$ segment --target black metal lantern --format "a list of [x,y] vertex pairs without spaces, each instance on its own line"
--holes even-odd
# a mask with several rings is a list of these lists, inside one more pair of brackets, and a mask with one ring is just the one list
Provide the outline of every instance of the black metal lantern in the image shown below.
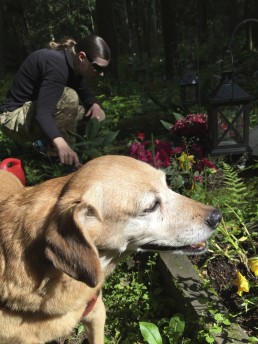
[[249,114],[250,102],[253,98],[232,80],[232,72],[223,72],[220,85],[213,91],[209,99],[208,123],[210,143],[211,143],[210,152],[212,155],[229,154],[241,154],[249,150],[248,142],[249,140]]
[[181,100],[183,105],[185,106],[189,105],[196,104],[199,102],[199,82],[198,77],[194,72],[190,70],[186,70],[181,79],[179,83],[180,88],[181,92]]

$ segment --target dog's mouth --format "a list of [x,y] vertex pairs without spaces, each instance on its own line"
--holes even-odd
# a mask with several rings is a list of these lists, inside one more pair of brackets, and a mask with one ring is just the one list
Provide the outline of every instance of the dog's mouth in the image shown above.
[[159,244],[148,243],[141,246],[140,249],[150,251],[160,252],[167,251],[175,253],[179,253],[191,255],[204,253],[208,248],[208,242],[206,241],[202,241],[195,244],[188,245],[175,247],[176,246],[157,245]]

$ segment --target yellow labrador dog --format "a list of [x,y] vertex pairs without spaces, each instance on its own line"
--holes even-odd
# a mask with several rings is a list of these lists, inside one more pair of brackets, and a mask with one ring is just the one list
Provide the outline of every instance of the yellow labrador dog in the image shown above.
[[123,156],[104,156],[91,161],[69,176],[53,179],[36,186],[24,188],[11,197],[0,203],[0,343],[26,344],[47,342],[69,334],[79,321],[84,321],[90,344],[104,344],[105,309],[101,296],[101,288],[107,275],[111,273],[121,258],[130,253],[140,251],[168,251],[179,254],[199,254],[207,250],[207,241],[220,221],[222,215],[217,210],[184,197],[172,191],[167,187],[165,174],[142,162]]

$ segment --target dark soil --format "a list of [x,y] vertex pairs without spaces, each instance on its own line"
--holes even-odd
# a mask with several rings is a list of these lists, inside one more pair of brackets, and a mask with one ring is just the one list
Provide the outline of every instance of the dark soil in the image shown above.
[[191,257],[191,261],[198,267],[199,267],[203,276],[210,280],[211,287],[214,288],[222,304],[226,307],[230,314],[234,316],[234,320],[246,331],[249,336],[258,336],[258,311],[257,298],[255,305],[248,305],[250,309],[246,311],[242,304],[243,304],[244,299],[236,294],[237,288],[234,282],[237,270],[248,279],[251,286],[250,290],[248,294],[248,299],[251,300],[255,297],[258,298],[257,287],[257,278],[248,270],[244,264],[231,261],[226,256],[218,255],[213,258],[209,258],[205,268],[202,267],[208,257],[204,255],[205,256],[195,256]]

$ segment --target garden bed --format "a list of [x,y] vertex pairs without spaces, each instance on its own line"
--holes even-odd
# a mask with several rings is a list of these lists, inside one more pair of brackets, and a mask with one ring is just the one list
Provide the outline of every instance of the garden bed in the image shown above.
[[[105,284],[104,295],[108,316],[106,330],[107,338],[105,344],[139,344],[144,342],[140,333],[139,322],[143,321],[155,323],[161,331],[164,344],[170,343],[173,336],[166,337],[169,320],[178,312],[182,313],[186,320],[185,331],[176,344],[205,343],[215,341],[219,343],[250,343],[248,336],[253,336],[253,342],[257,342],[257,326],[258,322],[257,309],[258,298],[257,293],[257,278],[248,268],[248,259],[257,256],[257,227],[252,226],[257,219],[257,193],[258,187],[257,168],[248,170],[244,176],[246,180],[239,179],[243,173],[236,173],[233,168],[238,165],[238,161],[227,161],[228,165],[221,159],[220,170],[209,175],[211,163],[200,173],[196,170],[198,161],[194,162],[195,157],[181,147],[179,151],[172,156],[160,153],[166,153],[164,142],[150,140],[149,147],[140,134],[138,141],[133,139],[133,147],[139,147],[141,153],[150,153],[145,156],[153,158],[154,148],[157,150],[154,162],[162,158],[170,164],[166,170],[168,181],[173,190],[178,191],[199,201],[221,207],[223,214],[223,223],[216,232],[211,241],[211,252],[205,255],[187,258],[170,255],[162,256],[161,269],[157,268],[146,259],[137,257],[125,262]],[[50,160],[41,158],[33,152],[3,141],[0,157],[2,159],[10,155],[22,158],[26,169],[27,185],[33,185],[41,181],[69,173],[63,166],[53,164]],[[81,143],[83,161],[107,152],[98,146],[99,138],[110,141],[114,136],[96,131],[97,135]],[[250,286],[250,291],[242,296],[237,295],[237,288],[235,284],[236,270],[248,279]],[[59,343],[81,344],[86,342],[83,327],[79,326],[69,338],[60,339]],[[125,148],[117,145],[115,154],[125,154]],[[166,281],[166,290],[160,278],[160,270],[163,272],[163,277]],[[206,157],[202,162],[207,162]]]
[[[191,319],[194,317],[204,324],[207,330],[207,342],[211,342],[214,337],[214,342],[219,344],[226,343],[250,343],[249,336],[255,335],[255,328],[257,325],[257,310],[245,317],[245,314],[235,319],[231,317],[231,311],[236,311],[236,304],[240,305],[241,300],[236,295],[236,288],[232,286],[226,294],[220,293],[220,291],[232,284],[232,278],[235,271],[229,263],[222,256],[218,256],[217,259],[211,260],[210,266],[201,273],[207,273],[209,278],[214,282],[213,287],[216,289],[211,289],[211,284],[208,288],[197,269],[193,266],[192,261],[198,264],[204,259],[197,256],[191,258],[191,260],[185,256],[174,256],[168,253],[162,253],[161,256],[160,264],[166,286],[172,297],[177,299],[177,304],[181,312],[185,315],[186,319]],[[244,310],[240,306],[238,311]]]

